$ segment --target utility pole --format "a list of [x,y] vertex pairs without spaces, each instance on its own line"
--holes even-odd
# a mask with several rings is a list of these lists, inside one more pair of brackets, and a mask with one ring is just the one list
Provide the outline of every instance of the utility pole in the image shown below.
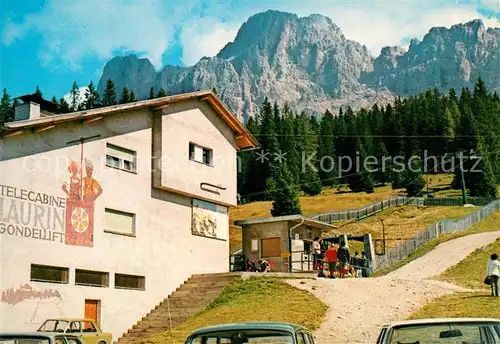
[[385,229],[385,225],[383,221],[383,219],[379,219],[382,224],[383,228],[383,234],[382,232],[383,238],[383,251],[384,253],[383,252],[384,256],[386,252],[386,244]]

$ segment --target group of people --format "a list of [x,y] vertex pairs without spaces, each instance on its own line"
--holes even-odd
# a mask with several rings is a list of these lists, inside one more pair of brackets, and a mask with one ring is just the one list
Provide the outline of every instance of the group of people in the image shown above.
[[327,277],[324,270],[328,270],[328,278],[335,278],[336,273],[340,279],[348,276],[357,277],[368,277],[369,273],[369,261],[364,251],[360,257],[358,252],[355,252],[354,256],[351,256],[345,241],[341,241],[339,246],[335,244],[329,243],[326,250],[322,250],[321,245],[322,240],[318,237],[316,237],[313,242],[312,247],[314,258],[313,269],[318,271],[318,277]]
[[274,266],[273,266],[272,262],[268,261],[264,259],[259,259],[257,263],[257,264],[252,261],[253,260],[247,259],[246,267],[246,271],[255,272],[270,272],[274,270]]

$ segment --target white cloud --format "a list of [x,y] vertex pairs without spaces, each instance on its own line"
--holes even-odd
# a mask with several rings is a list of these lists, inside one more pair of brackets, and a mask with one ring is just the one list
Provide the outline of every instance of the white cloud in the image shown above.
[[185,66],[189,66],[195,64],[201,58],[205,56],[210,57],[215,55],[229,42],[233,41],[236,36],[239,27],[242,23],[223,23],[219,22],[214,18],[201,18],[203,19],[193,20],[187,23],[183,24],[182,30],[180,34],[180,42],[183,48],[182,60]]
[[96,57],[100,59],[108,59],[114,56],[117,51],[136,51],[142,56],[148,57],[157,68],[161,68],[161,57],[173,35],[173,23],[166,20],[164,8],[161,2],[145,1],[138,2],[122,1],[49,1],[39,12],[26,15],[20,22],[8,22],[4,25],[3,44],[8,45],[17,39],[23,39],[30,31],[34,31],[41,35],[41,42],[39,56],[45,64],[54,64],[62,62],[73,69],[78,69],[83,59],[90,57]]

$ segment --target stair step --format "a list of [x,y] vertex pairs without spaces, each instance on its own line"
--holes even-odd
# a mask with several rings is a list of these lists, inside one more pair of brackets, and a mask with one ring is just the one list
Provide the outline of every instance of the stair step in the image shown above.
[[118,339],[114,344],[136,344],[137,340],[155,333],[162,332],[182,324],[188,319],[202,310],[211,302],[235,279],[241,278],[241,274],[237,273],[219,273],[217,274],[203,274],[193,275],[157,305],[145,316],[141,319],[131,328]]

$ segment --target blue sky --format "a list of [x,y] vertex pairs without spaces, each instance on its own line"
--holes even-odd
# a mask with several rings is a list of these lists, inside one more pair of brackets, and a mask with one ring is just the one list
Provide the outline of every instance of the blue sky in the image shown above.
[[158,71],[166,64],[192,65],[204,56],[213,56],[228,42],[233,40],[241,24],[253,14],[270,9],[292,12],[302,17],[316,12],[329,16],[342,30],[346,37],[366,45],[375,57],[382,47],[388,45],[406,45],[412,37],[420,38],[433,26],[447,26],[479,18],[488,26],[500,27],[500,0],[391,0],[317,0],[305,1],[289,0],[285,1],[205,0],[103,0],[55,1],[39,0],[22,1],[16,0],[1,0],[1,23],[0,88],[6,87],[12,97],[33,92],[38,84],[46,98],[67,94],[74,80],[83,87],[91,80],[97,83],[104,64],[114,56],[132,53],[149,58]]

